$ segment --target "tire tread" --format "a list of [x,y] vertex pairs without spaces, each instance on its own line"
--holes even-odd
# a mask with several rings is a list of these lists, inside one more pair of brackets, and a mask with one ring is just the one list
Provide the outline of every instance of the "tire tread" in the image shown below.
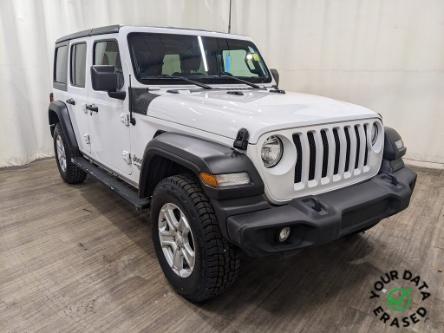
[[[169,177],[163,180],[159,183],[158,188],[164,186],[173,185],[182,188],[185,192],[198,212],[199,218],[203,233],[204,243],[199,246],[204,246],[206,250],[206,268],[205,276],[203,280],[203,285],[194,295],[183,295],[188,299],[195,302],[200,302],[220,294],[234,283],[238,276],[240,267],[240,262],[238,250],[234,247],[225,239],[221,233],[217,219],[212,206],[202,189],[192,175],[184,174]],[[154,195],[156,195],[156,188]]]

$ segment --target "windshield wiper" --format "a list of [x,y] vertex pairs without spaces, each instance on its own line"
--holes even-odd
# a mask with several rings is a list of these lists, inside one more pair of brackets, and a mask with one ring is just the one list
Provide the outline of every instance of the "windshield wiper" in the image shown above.
[[208,85],[203,83],[189,78],[184,76],[166,75],[162,75],[164,76],[149,76],[141,77],[142,80],[154,80],[161,79],[159,80],[170,79],[176,79],[184,81],[198,86],[205,89],[212,89],[212,87]]
[[217,77],[226,78],[230,78],[239,82],[243,83],[252,87],[255,89],[263,89],[258,85],[253,83],[246,80],[241,79],[237,77],[233,76],[229,74],[222,74]]
[[203,83],[189,78],[184,76],[174,76],[170,75],[165,78],[178,79],[179,79],[192,84],[196,85],[205,89],[212,89],[212,87],[208,85]]

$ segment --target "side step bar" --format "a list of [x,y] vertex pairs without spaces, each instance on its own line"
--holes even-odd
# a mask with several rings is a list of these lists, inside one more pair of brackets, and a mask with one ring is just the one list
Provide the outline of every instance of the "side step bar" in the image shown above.
[[140,210],[148,208],[150,203],[150,198],[139,198],[137,190],[128,185],[118,178],[112,175],[103,169],[93,164],[84,158],[82,157],[74,157],[70,160],[76,165],[87,173],[92,176],[105,185],[110,189],[135,206],[136,209]]

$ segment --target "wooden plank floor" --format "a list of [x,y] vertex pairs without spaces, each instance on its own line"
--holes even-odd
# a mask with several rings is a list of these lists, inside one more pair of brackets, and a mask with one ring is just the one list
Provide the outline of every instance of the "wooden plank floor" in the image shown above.
[[81,186],[64,185],[58,173],[53,159],[35,162],[22,168],[0,170],[0,332],[59,332],[63,331],[84,332],[165,332],[169,331],[198,332],[222,331],[227,332],[387,332],[399,332],[403,329],[389,329],[371,313],[376,304],[368,298],[373,284],[385,271],[408,269],[419,274],[429,285],[432,296],[425,301],[428,312],[427,320],[413,326],[407,331],[424,332],[444,332],[444,171],[417,170],[419,175],[416,191],[410,208],[398,215],[384,221],[370,231],[350,241],[343,240],[284,258],[243,259],[240,277],[236,285],[221,297],[199,306],[191,304],[175,294],[167,283],[159,267],[152,245],[149,219],[132,208],[100,184],[89,180]]

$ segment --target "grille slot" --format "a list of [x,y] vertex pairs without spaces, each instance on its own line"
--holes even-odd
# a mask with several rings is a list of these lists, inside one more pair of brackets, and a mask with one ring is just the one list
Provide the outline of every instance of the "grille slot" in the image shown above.
[[295,134],[294,136],[293,134],[293,140],[295,144],[296,148],[297,156],[297,160],[295,168],[295,183],[297,183],[301,182],[302,172],[302,160],[304,157],[302,154],[302,148],[300,136],[299,134]]
[[366,172],[370,169],[367,165],[369,161],[369,155],[368,130],[370,127],[370,122],[361,122],[356,124],[352,124],[328,126],[320,129],[311,129],[301,130],[293,134],[293,141],[295,145],[297,157],[295,166],[294,183],[300,185],[299,188],[307,186],[311,187],[338,181],[342,179],[354,177]]
[[365,141],[367,144],[365,146],[365,150],[364,165],[367,165],[368,153],[368,124],[364,124]]
[[[355,125],[354,127],[356,138],[357,136],[357,141],[360,142],[360,138],[359,129],[358,130],[359,125]],[[360,155],[360,144],[357,144],[356,147],[356,156],[359,157]],[[359,158],[356,158],[355,160],[355,164],[354,168],[357,169],[358,167],[359,162]]]
[[316,158],[316,146],[313,132],[308,132],[307,134],[309,146],[309,155],[310,159],[309,168],[309,175],[308,179],[311,180],[315,178]]
[[328,160],[329,148],[327,135],[325,129],[323,129],[322,131],[321,129],[321,134],[323,146],[322,173],[322,177],[326,177],[327,176],[328,164]]
[[344,171],[349,171],[350,159],[350,147],[351,143],[350,138],[349,127],[345,127],[344,132],[345,130],[346,144],[346,153],[345,166]]
[[336,152],[335,156],[334,169],[334,174],[337,174],[339,169],[340,148],[340,143],[339,139],[338,130],[339,129],[335,128],[333,130],[335,145],[335,150]]

